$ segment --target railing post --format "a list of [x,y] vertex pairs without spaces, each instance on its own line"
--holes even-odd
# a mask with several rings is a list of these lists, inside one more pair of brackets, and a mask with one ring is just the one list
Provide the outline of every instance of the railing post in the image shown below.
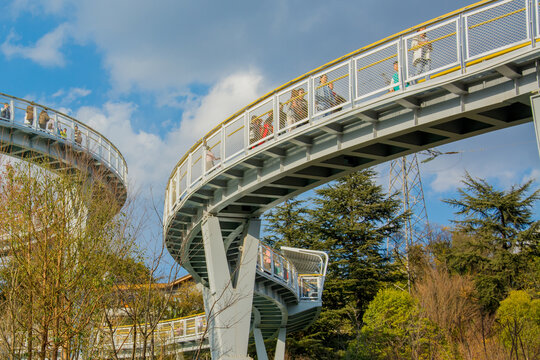
[[273,126],[272,133],[272,138],[277,139],[278,126],[279,118],[279,110],[280,112],[279,105],[279,100],[276,94],[275,93],[272,97],[273,111],[273,117],[272,122]]
[[402,92],[405,91],[405,72],[404,65],[403,65],[406,58],[406,55],[405,58],[403,54],[403,50],[405,47],[403,45],[403,36],[400,36],[399,40],[397,43],[397,47],[398,55],[397,53],[399,69],[398,70],[400,89]]
[[191,167],[192,163],[192,153],[190,152],[187,159],[186,164],[187,162],[187,172],[186,174],[187,178],[186,185],[187,191],[189,191],[191,187],[191,175],[192,171]]
[[33,106],[33,113],[34,111],[33,120],[33,126],[35,130],[38,130],[38,122],[39,120],[37,114],[37,107],[35,106]]
[[534,5],[532,0],[526,0],[527,16],[528,25],[527,30],[528,28],[529,35],[531,42],[531,47],[533,47],[534,48],[536,43],[535,38],[535,25],[534,27],[535,12],[536,6]]
[[458,19],[457,30],[456,28],[457,34],[456,33],[457,41],[457,48],[458,54],[457,54],[460,65],[462,75],[465,71],[465,55],[466,51],[465,44],[466,43],[465,38],[465,32],[464,28],[465,24],[464,22],[463,13],[460,13]]
[[308,86],[307,84],[308,90],[308,97],[307,95],[308,101],[308,122],[310,126],[312,125],[313,121],[315,98],[313,82],[313,76],[308,77]]
[[225,146],[225,126],[224,124],[221,125],[220,144],[221,151],[220,152],[221,156],[220,157],[220,162],[222,168],[224,165],[224,160],[226,155],[225,152],[226,147]]
[[355,92],[356,94],[356,81],[354,76],[355,74],[355,65],[354,58],[351,58],[349,62],[349,100],[351,103],[351,107],[355,106],[354,105],[354,98],[356,97]]
[[244,113],[244,153],[247,154],[250,148],[250,130],[251,122],[249,118],[249,112],[247,109]]
[[15,116],[15,112],[14,101],[12,98],[10,101],[10,122],[13,123],[14,123]]

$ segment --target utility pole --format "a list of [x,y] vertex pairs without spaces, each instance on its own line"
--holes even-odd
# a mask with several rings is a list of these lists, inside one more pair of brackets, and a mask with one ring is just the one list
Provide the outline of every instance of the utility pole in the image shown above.
[[400,234],[390,244],[390,239],[387,239],[387,253],[393,250],[400,254],[405,251],[407,273],[408,279],[408,287],[410,292],[409,250],[411,246],[420,243],[427,244],[430,236],[428,217],[425,202],[417,156],[417,154],[402,157],[392,161],[390,165],[390,174],[389,193],[399,193],[401,197],[402,211],[410,213]]

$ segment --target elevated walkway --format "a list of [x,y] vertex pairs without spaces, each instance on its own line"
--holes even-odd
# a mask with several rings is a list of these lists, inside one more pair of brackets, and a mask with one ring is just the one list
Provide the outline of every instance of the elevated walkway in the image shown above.
[[9,109],[5,116],[0,116],[0,152],[10,156],[24,160],[30,160],[37,164],[42,163],[47,164],[52,169],[59,172],[65,172],[82,170],[90,174],[94,172],[102,172],[106,180],[105,185],[111,189],[121,205],[125,202],[127,195],[127,166],[125,160],[119,150],[104,136],[90,127],[67,115],[43,105],[2,93],[0,93],[0,107],[7,102]]
[[[532,121],[530,94],[537,92],[540,84],[540,55],[537,45],[540,38],[539,3],[523,0],[483,1],[445,15],[394,35],[335,60],[285,84],[247,106],[210,131],[182,157],[172,172],[167,185],[164,212],[164,234],[169,253],[206,288],[209,307],[218,302],[216,294],[232,293],[253,299],[249,305],[242,303],[252,314],[248,332],[256,339],[278,338],[278,350],[286,332],[298,330],[316,318],[317,306],[305,308],[275,279],[268,279],[259,271],[242,269],[254,269],[251,258],[255,256],[251,249],[260,237],[258,216],[285,200],[352,172],[422,150],[481,134]],[[243,358],[243,343],[228,347],[228,354],[213,351],[215,358]],[[226,345],[211,339],[212,350]],[[228,336],[218,332],[210,335],[217,339]],[[296,318],[306,319],[302,324],[294,325]],[[239,287],[238,280],[243,276],[247,279]],[[266,332],[265,323],[274,330]],[[246,317],[239,312],[238,319]]]

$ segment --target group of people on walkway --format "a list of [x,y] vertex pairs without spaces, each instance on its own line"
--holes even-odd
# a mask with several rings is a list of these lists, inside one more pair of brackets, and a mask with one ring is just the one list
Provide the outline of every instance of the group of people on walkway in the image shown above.
[[[39,130],[46,131],[56,135],[66,140],[68,136],[67,128],[58,126],[45,109],[42,109],[37,118],[37,126]],[[24,125],[31,127],[34,127],[34,119],[37,114],[33,105],[27,105],[24,118]],[[0,114],[0,119],[7,121],[12,121],[12,113],[8,102],[4,102]],[[82,134],[77,125],[75,124],[73,133],[75,142],[79,145],[81,145],[83,139]]]

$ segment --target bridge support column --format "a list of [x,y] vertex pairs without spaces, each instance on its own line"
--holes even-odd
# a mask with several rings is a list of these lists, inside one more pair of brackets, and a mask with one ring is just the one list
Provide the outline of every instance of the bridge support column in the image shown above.
[[286,327],[281,327],[279,331],[276,346],[275,355],[274,359],[277,360],[284,360],[285,351],[286,333]]
[[254,327],[253,332],[255,340],[256,349],[257,355],[258,360],[268,360],[268,357],[263,338],[260,328],[256,327]]
[[540,95],[535,95],[530,98],[530,99],[533,117],[534,126],[536,135],[537,143],[539,154],[540,156]]
[[257,258],[260,228],[260,219],[250,219],[240,245],[240,257],[236,269],[230,269],[226,254],[226,250],[222,236],[218,217],[209,215],[202,223],[202,234],[208,273],[209,287],[204,289],[203,293],[208,323],[211,352],[213,359],[248,359],[247,354]]

